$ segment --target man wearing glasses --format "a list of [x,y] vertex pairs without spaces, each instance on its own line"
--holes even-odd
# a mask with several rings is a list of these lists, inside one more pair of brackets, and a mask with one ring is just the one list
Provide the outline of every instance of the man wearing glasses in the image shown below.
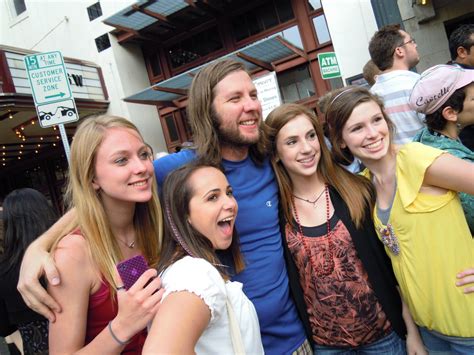
[[420,75],[409,70],[418,64],[419,60],[419,56],[415,40],[397,24],[385,26],[378,30],[373,36],[369,44],[369,52],[372,60],[382,72],[377,78],[375,83],[370,90],[383,98],[386,112],[396,127],[394,139],[394,143],[400,145],[411,142],[416,133],[424,126],[424,115],[418,113],[410,108],[408,103],[411,92]]

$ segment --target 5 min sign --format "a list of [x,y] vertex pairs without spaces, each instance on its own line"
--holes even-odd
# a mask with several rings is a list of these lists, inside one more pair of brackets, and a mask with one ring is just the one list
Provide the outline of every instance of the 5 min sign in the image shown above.
[[40,124],[43,128],[66,123],[77,121],[79,118],[67,75],[62,55],[60,51],[55,51],[25,56],[24,60],[37,111]]
[[71,98],[72,96],[63,60],[60,52],[57,51],[27,56],[25,58],[25,62],[29,75],[30,83],[35,101],[38,104],[47,103]]

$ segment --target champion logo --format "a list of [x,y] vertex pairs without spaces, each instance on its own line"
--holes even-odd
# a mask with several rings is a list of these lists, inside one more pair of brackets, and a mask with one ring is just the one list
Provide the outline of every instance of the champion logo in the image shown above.
[[268,207],[272,207],[272,203],[271,200],[269,200],[266,202],[266,206]]

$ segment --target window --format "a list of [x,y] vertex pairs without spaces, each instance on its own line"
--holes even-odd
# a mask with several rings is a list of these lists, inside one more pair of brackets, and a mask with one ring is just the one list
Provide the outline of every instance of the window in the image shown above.
[[158,76],[162,74],[160,61],[158,52],[156,52],[152,55],[148,57],[153,76]]
[[12,0],[13,8],[14,15],[17,16],[21,14],[26,11],[26,5],[24,0]]
[[313,96],[316,94],[313,81],[310,75],[309,69],[307,64],[287,70],[287,71],[277,74],[281,93],[282,97],[284,103],[289,103],[301,100],[302,99]]
[[233,30],[233,34],[236,41],[239,41],[269,29],[294,18],[290,0],[270,0],[272,1],[267,1],[263,4],[244,13],[233,17],[232,22]]
[[310,11],[313,11],[321,8],[321,1],[319,0],[308,0],[309,5],[310,9]]
[[92,21],[97,18],[101,16],[102,16],[102,10],[99,2],[96,3],[88,7],[87,10],[90,21]]
[[98,52],[100,52],[110,47],[111,46],[109,38],[107,34],[105,34],[101,36],[96,38],[95,41]]
[[186,109],[180,109],[181,118],[187,135],[188,140],[192,140],[193,135],[187,117],[187,113]]
[[320,44],[331,41],[330,40],[330,36],[324,14],[313,18],[313,24],[316,31],[318,42]]
[[280,32],[280,35],[289,42],[303,50],[303,45],[299,31],[297,25],[295,25]]
[[170,143],[174,142],[179,141],[179,135],[177,126],[172,113],[164,117],[165,122],[167,130],[169,135]]
[[173,68],[176,68],[196,60],[222,48],[223,47],[219,32],[215,26],[211,28],[178,43],[168,49],[169,57]]

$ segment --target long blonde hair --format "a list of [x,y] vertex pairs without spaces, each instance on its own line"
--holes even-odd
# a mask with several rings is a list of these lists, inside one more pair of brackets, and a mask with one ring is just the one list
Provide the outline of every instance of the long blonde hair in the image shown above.
[[[91,257],[96,264],[103,278],[112,286],[117,286],[114,275],[116,274],[116,264],[124,258],[118,243],[112,232],[111,226],[98,193],[93,187],[92,183],[95,173],[95,164],[97,151],[103,140],[108,129],[113,128],[126,128],[135,131],[143,141],[143,138],[135,125],[124,118],[108,115],[103,115],[88,118],[80,124],[74,136],[71,147],[70,164],[66,197],[71,207],[75,207],[76,213],[75,227],[80,229],[81,233],[87,241]],[[133,223],[136,234],[136,245],[152,267],[157,264],[162,242],[162,229],[163,225],[161,207],[158,197],[156,181],[153,177],[152,186],[152,198],[147,202],[137,203],[133,219]]]
[[331,186],[337,191],[344,201],[348,208],[352,220],[358,228],[362,226],[363,221],[366,216],[367,206],[371,207],[374,199],[373,190],[370,181],[361,176],[354,175],[337,164],[331,154],[324,140],[323,130],[314,113],[303,105],[290,103],[282,105],[271,112],[265,121],[264,130],[264,135],[269,156],[276,175],[279,186],[281,203],[285,216],[288,221],[292,220],[293,201],[292,196],[293,184],[289,175],[286,169],[282,163],[277,157],[276,139],[279,132],[285,125],[297,116],[302,115],[306,116],[312,124],[315,130],[320,145],[321,155],[317,168],[317,172],[320,176],[323,182]]

